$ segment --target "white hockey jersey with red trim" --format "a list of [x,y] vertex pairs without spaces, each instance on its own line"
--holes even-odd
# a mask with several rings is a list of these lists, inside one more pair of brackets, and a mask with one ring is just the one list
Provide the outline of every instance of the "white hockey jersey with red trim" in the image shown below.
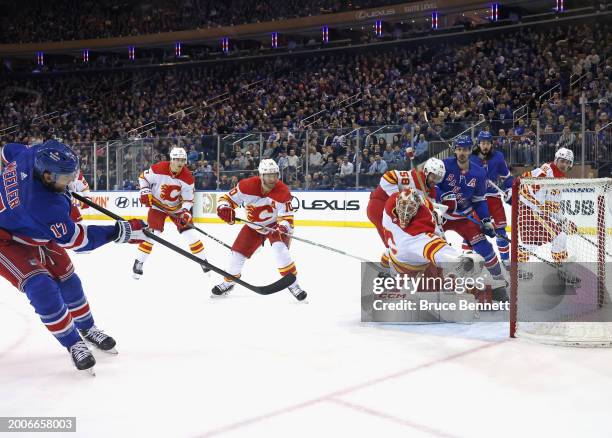
[[88,184],[83,175],[82,171],[80,171],[78,177],[72,182],[68,186],[68,190],[72,192],[76,192],[76,193],[81,195],[81,196],[89,198],[90,196],[90,188]]
[[[378,187],[371,193],[371,198],[386,201],[393,193],[398,193],[401,187],[409,187],[417,190],[423,199],[426,199],[422,186],[419,182],[419,178],[425,185],[425,176],[422,170],[414,169],[410,171],[390,170],[384,173],[380,179]],[[435,187],[427,190],[428,194],[431,199],[435,199]]]
[[406,272],[421,270],[434,260],[436,253],[449,244],[437,234],[439,232],[433,211],[433,205],[429,200],[425,199],[415,215],[406,226],[401,227],[395,211],[395,206],[398,195],[397,193],[390,196],[385,205],[382,222],[385,232],[385,237],[390,249],[389,256],[394,267],[399,272]]
[[163,161],[154,164],[147,170],[141,173],[139,180],[140,189],[147,189],[151,190],[152,198],[152,207],[164,211],[176,211],[180,209],[190,210],[193,206],[194,196],[194,179],[192,174],[186,166],[177,174],[173,174],[171,170],[169,161]]
[[[557,213],[560,208],[560,203],[562,199],[562,195],[560,190],[555,188],[546,188],[533,184],[526,184],[521,187],[521,199],[525,204],[538,212]],[[543,164],[541,167],[523,173],[522,178],[565,178],[565,173],[558,168],[553,162]]]
[[[262,190],[262,184],[259,175],[240,180],[237,186],[226,194],[220,197],[220,202],[226,201],[234,208],[241,206],[245,208],[248,220],[257,224],[267,226],[283,221],[287,221],[292,228],[294,224],[294,216],[291,204],[291,194],[289,189],[282,181],[278,181],[272,191],[264,194]],[[269,231],[263,230],[254,225],[246,224],[264,235]]]

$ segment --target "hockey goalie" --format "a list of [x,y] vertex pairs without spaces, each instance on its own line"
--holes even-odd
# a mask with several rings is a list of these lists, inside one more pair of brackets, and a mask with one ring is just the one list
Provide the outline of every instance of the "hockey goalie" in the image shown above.
[[[382,223],[385,205],[390,196],[397,193],[405,187],[410,187],[424,198],[435,199],[436,193],[435,188],[436,184],[440,182],[444,176],[445,170],[443,162],[436,158],[430,158],[425,164],[422,171],[415,169],[408,171],[391,170],[386,172],[380,179],[379,186],[371,193],[367,208],[367,214],[368,218],[375,226],[386,248],[387,246]],[[386,250],[381,257],[381,266],[388,271],[389,267],[389,260]]]
[[470,252],[464,253],[454,248],[442,238],[433,206],[428,199],[423,200],[414,188],[405,188],[400,192],[392,194],[386,202],[382,221],[389,260],[392,274],[408,275],[413,276],[423,274],[431,264],[437,267],[444,266],[446,272],[451,271],[458,275],[477,275],[484,265],[484,260],[480,255]]

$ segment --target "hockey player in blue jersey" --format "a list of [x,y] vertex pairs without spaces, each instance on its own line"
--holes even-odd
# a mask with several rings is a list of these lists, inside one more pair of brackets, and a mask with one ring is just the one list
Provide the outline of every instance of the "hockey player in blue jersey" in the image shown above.
[[[485,194],[488,207],[495,226],[496,236],[496,243],[499,251],[502,264],[506,270],[510,271],[509,249],[510,251],[509,241],[506,232],[507,221],[503,201],[510,202],[512,184],[513,180],[503,155],[500,151],[494,150],[492,142],[493,138],[489,131],[481,131],[478,136],[477,140],[477,144],[470,158],[471,162],[484,168],[486,172],[487,184],[486,194]],[[492,182],[503,190],[503,194],[498,191],[491,183]]]
[[90,251],[112,241],[119,243],[137,243],[144,237],[142,229],[147,225],[141,220],[119,221],[110,226],[76,224],[70,219],[71,198],[66,188],[79,174],[79,161],[69,147],[52,139],[40,145],[29,146],[13,143],[6,144],[2,150],[2,159],[5,165],[0,186],[0,275],[25,294],[46,327],[69,352],[77,369],[93,371],[95,360],[84,340],[102,350],[114,353],[115,340],[96,327],[88,302],[66,249],[77,251]]
[[[453,146],[455,156],[443,160],[446,171],[444,178],[437,186],[437,200],[449,207],[444,216],[445,221],[442,228],[446,231],[451,230],[459,234],[480,255],[485,259],[485,265],[494,279],[493,292],[493,298],[498,301],[508,301],[506,290],[507,284],[501,272],[501,268],[496,254],[492,246],[485,236],[496,237],[495,230],[486,200],[486,172],[481,166],[470,162],[473,144],[472,139],[468,136],[460,136],[454,141]],[[474,218],[480,221],[480,226],[474,223]],[[473,220],[469,220],[465,216],[472,216]]]

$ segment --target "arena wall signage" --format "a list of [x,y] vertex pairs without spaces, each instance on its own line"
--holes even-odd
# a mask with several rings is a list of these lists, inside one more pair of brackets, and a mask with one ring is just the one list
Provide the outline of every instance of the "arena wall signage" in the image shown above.
[[[370,192],[336,191],[298,191],[293,193],[292,206],[295,212],[296,223],[300,226],[364,227],[372,227],[367,218],[366,210]],[[140,203],[138,192],[95,192],[92,199],[101,205],[122,216],[146,218],[148,209]],[[587,232],[592,225],[596,209],[592,201],[580,199],[577,193],[574,200],[572,193],[565,193],[561,206],[561,211]],[[197,223],[221,223],[216,214],[218,198],[225,192],[197,192],[194,203],[194,218]],[[87,209],[82,211],[84,219],[107,219],[91,209]],[[511,218],[510,206],[506,205],[507,219]]]

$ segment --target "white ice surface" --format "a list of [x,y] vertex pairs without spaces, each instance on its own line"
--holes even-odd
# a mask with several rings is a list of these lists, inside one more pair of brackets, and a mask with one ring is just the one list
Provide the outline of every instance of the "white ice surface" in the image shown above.
[[[227,299],[210,299],[210,289],[221,277],[205,277],[197,265],[157,245],[145,266],[145,275],[138,282],[130,277],[136,246],[110,244],[89,254],[72,256],[98,325],[118,340],[118,357],[96,352],[96,378],[80,374],[71,365],[68,354],[43,327],[24,295],[2,280],[0,287],[0,416],[77,416],[77,433],[65,436],[108,437],[201,437],[205,436],[256,437],[608,437],[612,436],[612,351],[605,349],[574,349],[545,346],[507,338],[507,324],[497,323],[390,326],[360,323],[359,262],[294,240],[291,246],[303,288],[309,292],[309,304],[300,304],[287,292],[262,297],[238,286]],[[382,247],[373,229],[302,227],[295,234],[376,260]],[[268,245],[246,263],[243,279],[264,285],[278,278]],[[239,228],[222,225],[201,225],[210,233],[231,243]],[[225,267],[228,250],[204,238],[211,261]],[[175,230],[168,229],[163,237],[183,244]]]

